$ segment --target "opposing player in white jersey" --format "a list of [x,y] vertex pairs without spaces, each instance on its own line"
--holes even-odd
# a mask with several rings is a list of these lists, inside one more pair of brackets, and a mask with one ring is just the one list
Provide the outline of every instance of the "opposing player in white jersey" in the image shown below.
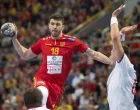
[[[119,31],[117,17],[120,12],[125,8],[125,5],[121,5],[120,7],[113,12],[111,20],[111,38],[113,45],[113,47],[110,58],[114,61],[115,66],[109,77],[107,82],[108,94],[108,98],[109,106],[110,110],[137,110],[137,109],[133,103],[134,96],[135,92],[135,88],[137,79],[136,76],[133,64],[132,65],[128,58],[127,53],[126,53],[121,41],[123,39],[119,37],[121,35]],[[134,26],[129,26],[122,29],[122,33],[125,34],[125,32],[132,31],[136,29],[137,27],[137,25],[132,25]]]
[[37,88],[32,88],[34,87],[27,89],[24,94],[24,100],[25,106],[26,106],[28,110],[51,110],[46,108],[47,107],[42,107],[42,101],[43,97],[42,92]]

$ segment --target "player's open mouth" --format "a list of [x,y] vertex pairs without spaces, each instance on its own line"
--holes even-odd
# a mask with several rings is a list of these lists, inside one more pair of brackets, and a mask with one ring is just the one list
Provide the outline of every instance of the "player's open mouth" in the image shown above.
[[57,33],[57,30],[52,30],[52,34],[53,34]]

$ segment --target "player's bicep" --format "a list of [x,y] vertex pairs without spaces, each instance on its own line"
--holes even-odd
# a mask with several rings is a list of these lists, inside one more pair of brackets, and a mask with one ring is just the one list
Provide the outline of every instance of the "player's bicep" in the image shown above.
[[36,54],[32,52],[31,48],[28,49],[28,54],[29,58],[32,58],[38,56]]
[[25,53],[25,55],[24,60],[28,60],[37,56],[36,54],[32,52],[32,51],[30,47]]

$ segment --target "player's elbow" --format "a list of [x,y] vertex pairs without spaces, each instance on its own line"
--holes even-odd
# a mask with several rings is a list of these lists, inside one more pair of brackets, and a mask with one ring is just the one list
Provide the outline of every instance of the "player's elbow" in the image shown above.
[[111,32],[111,40],[115,41],[119,39],[120,37],[120,33],[116,32],[118,33],[113,32],[112,34]]
[[119,39],[119,35],[116,35],[112,34],[111,36],[111,40],[115,41]]
[[97,52],[97,50],[94,54],[94,59],[96,59],[96,61],[99,57],[100,52]]
[[27,50],[21,55],[21,59],[24,60],[28,60],[36,56],[37,55],[33,54],[29,49]]
[[28,55],[27,54],[26,52],[25,54],[21,55],[21,59],[24,60],[29,60],[30,59]]

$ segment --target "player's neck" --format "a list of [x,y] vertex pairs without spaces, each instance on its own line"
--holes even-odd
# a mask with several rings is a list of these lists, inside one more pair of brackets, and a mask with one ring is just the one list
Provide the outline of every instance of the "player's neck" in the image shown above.
[[59,39],[61,36],[62,36],[62,32],[56,37],[50,36],[55,40]]

